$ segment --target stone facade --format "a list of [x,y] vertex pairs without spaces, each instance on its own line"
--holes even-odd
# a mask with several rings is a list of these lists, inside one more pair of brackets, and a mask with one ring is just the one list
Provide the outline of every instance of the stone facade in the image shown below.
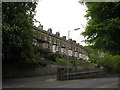
[[52,30],[51,28],[47,30],[48,31],[43,30],[43,26],[42,25],[38,27],[34,27],[34,31],[37,31],[38,33],[37,38],[34,42],[34,45],[39,47],[40,48],[50,49],[48,50],[54,53],[58,53],[64,57],[69,57],[67,56],[72,57],[73,57],[77,59],[84,60],[89,60],[89,54],[85,48],[81,45],[78,43],[76,43],[76,41],[71,39],[67,40],[66,37],[67,36],[60,37],[60,33],[58,32],[57,31],[55,35],[54,33],[53,35]]

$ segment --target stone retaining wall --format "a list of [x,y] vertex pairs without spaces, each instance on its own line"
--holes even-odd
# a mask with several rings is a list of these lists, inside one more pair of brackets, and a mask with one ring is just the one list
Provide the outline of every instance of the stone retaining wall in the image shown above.
[[44,66],[40,66],[34,69],[25,68],[21,69],[16,68],[16,66],[9,66],[6,68],[4,68],[2,73],[3,73],[2,77],[4,78],[9,77],[7,78],[21,77],[35,76],[49,75],[53,75],[56,74],[57,70],[56,72],[56,66],[48,64],[49,65],[42,67]]
[[[54,75],[57,74],[57,68],[63,67],[64,68],[69,68],[73,69],[73,67],[71,66],[68,67],[67,65],[61,65],[63,66],[59,65],[56,65],[48,64],[45,66],[40,66],[34,69],[25,68],[21,68],[18,66],[17,68],[17,65],[14,65],[8,66],[4,68],[3,67],[3,71],[2,74],[3,72],[3,77],[20,77],[35,76],[50,75]],[[85,64],[85,65],[78,66],[78,71],[82,71],[86,70],[90,69],[89,70],[94,68],[94,66],[89,65]]]

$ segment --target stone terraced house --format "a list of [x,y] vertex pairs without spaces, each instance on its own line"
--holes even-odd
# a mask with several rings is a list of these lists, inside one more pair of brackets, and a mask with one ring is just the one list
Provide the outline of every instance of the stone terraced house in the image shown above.
[[54,33],[53,35],[52,30],[51,28],[47,30],[48,31],[43,30],[43,26],[42,25],[38,27],[33,28],[35,29],[33,30],[38,32],[37,38],[34,42],[34,45],[40,48],[48,49],[50,51],[54,53],[59,53],[62,57],[67,59],[69,55],[69,59],[75,58],[79,60],[89,60],[89,54],[87,50],[81,45],[78,43],[76,43],[76,41],[71,39],[67,40],[66,37],[67,36],[60,37],[60,33],[58,32],[57,31],[55,35]]

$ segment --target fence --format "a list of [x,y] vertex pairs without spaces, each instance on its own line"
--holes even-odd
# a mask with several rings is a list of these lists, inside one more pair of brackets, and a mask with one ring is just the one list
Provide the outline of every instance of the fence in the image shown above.
[[57,80],[68,80],[75,79],[88,78],[101,77],[101,75],[105,75],[105,72],[103,70],[99,69],[86,71],[78,72],[73,72],[73,71],[66,68],[58,68],[57,71]]

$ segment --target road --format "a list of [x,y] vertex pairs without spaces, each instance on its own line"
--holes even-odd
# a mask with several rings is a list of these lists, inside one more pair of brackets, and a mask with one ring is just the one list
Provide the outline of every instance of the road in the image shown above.
[[54,75],[50,75],[52,76],[48,76],[34,77],[21,78],[11,79],[7,79],[3,80],[3,87],[1,88],[118,88],[118,78],[100,78],[84,79],[69,80],[63,81],[57,81],[55,78],[57,77]]

